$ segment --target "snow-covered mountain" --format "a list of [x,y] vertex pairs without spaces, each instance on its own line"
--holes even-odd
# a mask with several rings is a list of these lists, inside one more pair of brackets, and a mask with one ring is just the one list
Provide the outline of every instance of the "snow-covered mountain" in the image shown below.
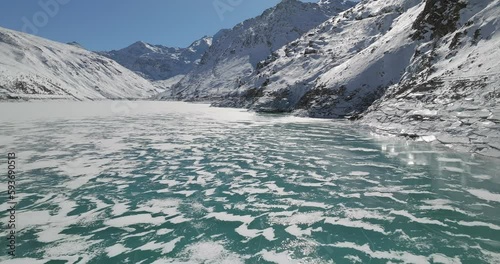
[[176,83],[186,74],[192,70],[200,61],[203,55],[212,44],[212,37],[204,37],[196,41],[186,48],[175,48],[158,45],[154,45],[139,41],[123,49],[99,53],[116,61],[125,67],[133,71],[147,79],[151,80],[160,87],[167,88]]
[[81,44],[75,41],[72,42],[70,42],[66,44],[70,45],[83,49],[85,49]]
[[255,92],[258,96],[251,98],[252,107],[260,111],[285,112],[297,110],[302,115],[317,117],[339,117],[358,114],[364,111],[377,99],[381,96],[385,88],[399,81],[407,66],[414,50],[415,41],[409,37],[412,22],[420,12],[421,0],[391,0],[383,1],[365,0],[354,7],[332,18],[310,31],[298,40],[288,44],[276,52],[263,63],[264,67],[253,77],[251,84],[247,89],[258,88]]
[[138,98],[145,98],[151,96],[156,88],[151,83],[108,58],[75,46],[56,42],[19,32],[0,28],[0,99],[65,99],[88,100]]
[[333,16],[351,7],[353,3],[347,1],[333,0],[323,0],[318,3],[306,3],[296,0],[283,0],[276,7],[268,9],[261,15],[255,18],[247,20],[231,29],[221,31],[214,36],[212,45],[204,55],[199,66],[189,73],[175,86],[171,94],[163,94],[166,98],[170,97],[194,100],[203,99],[225,95],[247,84],[249,77],[262,65],[258,63],[287,43],[295,40],[311,29]]
[[390,133],[428,140],[435,140],[491,156],[500,156],[499,98],[500,70],[500,54],[500,36],[499,31],[500,1],[467,0],[388,0],[384,1],[364,0],[355,7],[336,16],[275,52],[261,63],[258,70],[245,85],[228,94],[226,99],[216,104],[224,106],[246,106],[258,111],[281,112],[294,112],[299,115],[330,118],[351,117],[359,122]]
[[[364,126],[369,126],[379,131],[429,141],[436,141],[484,155],[500,157],[500,75],[500,1],[468,0],[363,0],[355,6],[349,2],[337,0],[321,0],[317,3],[304,3],[297,0],[284,0],[275,7],[230,29],[221,31],[212,38],[203,38],[186,49],[169,48],[138,42],[123,50],[105,54],[155,82],[158,87],[173,87],[160,95],[161,99],[212,100],[216,106],[245,107],[264,112],[292,112],[298,115],[325,118],[349,118]],[[7,93],[40,93],[56,95],[66,94],[77,98],[120,97],[153,89],[149,83],[107,59],[77,47],[51,42],[31,36],[2,29],[0,33],[0,96],[5,98]]]
[[408,61],[406,69],[398,82],[387,89],[383,94],[362,116],[361,122],[375,128],[380,131],[420,138],[427,141],[437,141],[447,145],[488,156],[500,157],[500,1],[470,0],[466,1],[446,0],[429,0],[418,7],[418,14],[407,27],[410,34],[409,39],[413,40],[412,49],[405,51],[400,48],[387,49],[388,54],[404,54],[401,60]]

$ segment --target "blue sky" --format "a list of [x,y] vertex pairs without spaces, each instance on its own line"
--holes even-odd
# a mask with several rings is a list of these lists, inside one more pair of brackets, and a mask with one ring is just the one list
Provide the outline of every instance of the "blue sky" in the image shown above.
[[[246,19],[259,15],[266,9],[277,4],[280,0],[2,0],[0,4],[0,26],[30,33],[35,33],[39,36],[62,42],[77,41],[89,50],[107,50],[123,48],[139,40],[155,44],[160,44],[170,46],[185,47],[195,40],[205,35],[212,35],[222,28],[230,28]],[[309,2],[316,2],[316,0],[303,0]]]

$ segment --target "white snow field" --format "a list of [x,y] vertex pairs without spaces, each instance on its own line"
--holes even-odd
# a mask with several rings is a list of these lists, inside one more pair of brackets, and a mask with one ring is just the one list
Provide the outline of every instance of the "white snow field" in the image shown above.
[[145,98],[153,95],[155,88],[150,82],[118,64],[112,60],[89,51],[70,45],[56,42],[19,32],[0,28],[0,99],[61,99],[84,100],[123,99]]

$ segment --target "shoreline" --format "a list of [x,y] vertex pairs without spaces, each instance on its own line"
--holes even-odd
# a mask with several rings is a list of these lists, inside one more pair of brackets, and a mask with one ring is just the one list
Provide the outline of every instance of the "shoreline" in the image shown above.
[[[351,126],[365,129],[370,133],[384,137],[393,137],[404,140],[416,142],[424,142],[428,144],[438,144],[443,146],[448,149],[461,153],[465,153],[491,159],[500,160],[500,149],[494,147],[485,142],[475,142],[471,143],[471,138],[467,135],[463,135],[455,134],[444,131],[435,131],[425,130],[420,126],[405,127],[406,132],[401,131],[405,123],[397,123],[400,127],[394,126],[395,122],[390,124],[372,120],[364,120],[365,117],[354,121],[343,118],[320,118],[296,115],[292,112],[288,112],[270,113],[262,111],[256,111],[253,109],[237,107],[228,107],[212,106],[218,101],[214,100],[185,101],[172,99],[166,100],[155,100],[142,98],[120,99],[105,99],[82,101],[81,100],[49,99],[20,100],[0,100],[0,103],[7,103],[12,104],[16,103],[65,102],[142,102],[174,102],[190,104],[206,104],[213,108],[222,108],[240,109],[265,115],[274,115],[278,114],[286,116],[298,116],[306,118],[339,121],[344,121]],[[440,122],[438,121],[429,121],[432,122]]]

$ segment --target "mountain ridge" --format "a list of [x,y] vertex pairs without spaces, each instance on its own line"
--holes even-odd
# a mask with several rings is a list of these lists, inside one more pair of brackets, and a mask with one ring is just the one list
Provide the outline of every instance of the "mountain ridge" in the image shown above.
[[321,6],[317,3],[306,3],[296,0],[281,1],[276,7],[265,10],[260,16],[246,20],[232,28],[219,31],[214,37],[212,45],[203,57],[199,65],[186,75],[178,84],[174,85],[171,93],[163,94],[161,98],[172,98],[196,100],[213,88],[217,89],[219,95],[226,93],[246,83],[247,79],[255,70],[257,64],[268,56],[274,51],[287,43],[296,39],[306,32],[338,13],[339,10],[344,10],[351,7],[352,3],[338,0],[327,2],[323,1]]
[[[259,112],[284,112],[306,117],[351,119],[357,125],[371,128],[379,132],[432,142],[439,142],[452,147],[491,157],[500,157],[500,92],[496,91],[500,83],[500,61],[492,59],[500,57],[500,2],[476,0],[364,0],[354,6],[344,1],[322,0],[317,3],[304,3],[297,0],[284,0],[274,7],[266,10],[260,16],[246,20],[231,29],[223,29],[212,37],[204,37],[187,48],[171,48],[139,41],[124,49],[106,54],[151,80],[163,91],[157,98],[166,100],[211,101],[214,106],[247,108]],[[72,45],[49,42],[35,37],[0,29],[0,51],[8,59],[0,63],[0,97],[20,96],[16,91],[28,97],[37,93],[82,99],[135,97],[151,95],[155,89],[148,82],[110,60]],[[22,68],[22,61],[34,62],[37,67],[46,70],[40,77],[35,68]],[[92,74],[98,74],[101,85],[91,86]],[[82,55],[92,67],[87,67],[76,61]],[[62,72],[66,86],[56,83]],[[77,77],[76,69],[83,69],[84,78]],[[124,74],[125,80],[118,80],[118,88],[114,80]],[[110,84],[112,92],[100,90]],[[69,64],[63,55],[69,55]]]
[[154,82],[167,80],[178,76],[187,74],[194,66],[198,64],[205,51],[209,48],[212,42],[212,37],[205,36],[200,39],[195,41],[189,46],[185,48],[169,47],[161,45],[154,45],[142,41],[138,41],[122,49],[98,53],[116,61],[125,67]]
[[133,99],[150,97],[154,93],[155,87],[151,83],[118,64],[112,60],[76,46],[52,41],[35,36],[11,30],[0,27],[0,56],[2,60],[0,64],[0,99],[62,99],[85,100],[122,99]]

